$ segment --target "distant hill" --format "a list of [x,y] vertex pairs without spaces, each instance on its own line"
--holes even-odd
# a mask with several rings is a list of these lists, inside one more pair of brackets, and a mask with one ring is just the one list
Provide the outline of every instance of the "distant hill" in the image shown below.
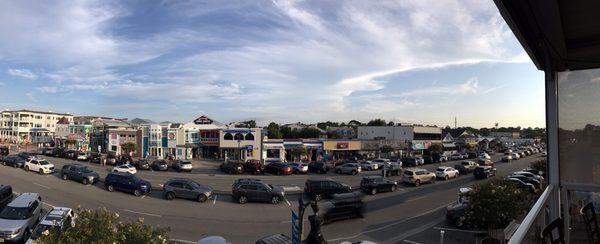
[[156,122],[153,121],[148,119],[136,118],[128,122],[135,125],[148,124],[152,124]]

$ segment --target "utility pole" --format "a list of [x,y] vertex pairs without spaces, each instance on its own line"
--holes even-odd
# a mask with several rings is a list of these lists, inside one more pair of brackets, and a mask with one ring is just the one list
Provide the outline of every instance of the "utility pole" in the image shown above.
[[455,115],[455,118],[454,125],[455,125],[454,127],[456,130],[457,126],[457,118]]

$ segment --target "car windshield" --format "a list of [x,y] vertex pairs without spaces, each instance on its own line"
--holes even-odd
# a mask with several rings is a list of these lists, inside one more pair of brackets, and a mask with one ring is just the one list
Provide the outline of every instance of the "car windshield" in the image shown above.
[[80,170],[84,173],[93,173],[93,171],[86,167],[85,167]]
[[193,181],[190,181],[189,184],[194,188],[199,188],[200,186],[201,185]]
[[442,172],[446,170],[443,168],[440,168],[436,169],[436,171],[439,171]]
[[50,163],[46,161],[39,161],[40,165],[49,165]]
[[5,219],[20,220],[29,218],[28,217],[28,208],[12,207],[9,206],[0,212],[0,218]]

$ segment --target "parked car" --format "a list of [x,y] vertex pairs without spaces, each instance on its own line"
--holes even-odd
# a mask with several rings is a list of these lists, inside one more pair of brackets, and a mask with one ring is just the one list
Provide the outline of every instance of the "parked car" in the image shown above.
[[382,171],[382,175],[389,176],[398,176],[401,174],[402,170],[402,162],[391,162],[389,163],[383,167]]
[[[40,153],[41,155],[50,156],[54,156],[53,151],[54,151],[54,147],[45,147],[41,149]],[[0,148],[1,150],[1,146]]]
[[119,172],[123,173],[136,174],[137,172],[136,168],[133,166],[129,164],[124,164],[117,166],[113,167],[112,172]]
[[414,158],[408,157],[404,157],[406,158],[402,158],[401,160],[403,164],[403,166],[408,167],[416,167],[418,164],[417,160]]
[[[260,160],[256,160],[255,159],[251,160],[247,160],[243,165],[243,169],[246,173],[247,172],[254,174],[263,174],[265,171],[265,166]],[[307,168],[308,170],[308,165]]]
[[386,164],[393,161],[396,162],[400,161],[400,159],[396,158],[394,160],[381,158],[379,158],[371,160],[371,164],[375,165],[378,167],[373,170],[380,169]]
[[191,199],[195,200],[199,202],[204,202],[209,199],[213,196],[213,191],[212,187],[200,184],[192,180],[188,179],[171,179],[164,184],[163,189],[163,196],[168,200],[172,200],[175,198],[184,198]]
[[465,196],[472,191],[472,188],[466,187],[459,189],[459,197],[456,203],[451,205],[446,208],[446,218],[449,223],[454,225],[461,229],[468,226],[467,220],[465,216],[467,207],[468,209],[469,203],[468,198]]
[[36,193],[23,193],[11,201],[0,213],[0,238],[6,242],[22,242],[28,239],[37,223],[41,218],[42,206],[42,198]]
[[54,173],[55,167],[54,165],[43,159],[38,159],[34,158],[25,163],[24,168],[27,171],[33,171],[38,172],[41,174],[50,174]]
[[364,161],[360,163],[361,169],[361,170],[370,171],[377,170],[379,166],[377,166],[379,165],[370,161]]
[[75,150],[68,150],[63,152],[62,158],[76,160],[78,156],[79,152]]
[[334,195],[331,200],[325,201],[319,203],[319,215],[323,221],[323,224],[327,224],[334,221],[347,219],[359,217],[357,218],[363,218],[364,206],[360,194],[355,192],[350,193],[343,193]]
[[39,223],[35,228],[32,233],[29,239],[26,243],[28,244],[35,243],[35,241],[47,231],[55,230],[59,232],[59,233],[63,231],[63,227],[65,228],[69,228],[71,223],[75,217],[72,209],[64,207],[54,207]]
[[292,168],[292,172],[295,174],[304,174],[308,173],[308,164],[306,163],[293,162],[295,163],[291,163],[288,165]]
[[433,156],[424,156],[422,157],[423,159],[425,164],[430,164],[438,162],[436,160],[436,158],[435,160]]
[[362,170],[360,165],[356,163],[346,163],[335,168],[335,172],[338,174],[350,174],[355,175],[361,172],[361,170]]
[[168,163],[164,160],[157,160],[152,163],[152,169],[158,171],[167,171],[169,167]]
[[458,165],[454,165],[454,168],[460,173],[458,174],[465,175],[469,173],[469,169],[463,165],[461,164],[456,164]]
[[244,204],[250,201],[257,202],[269,202],[273,204],[279,204],[280,201],[284,200],[284,189],[279,186],[273,186],[265,183],[259,180],[253,179],[239,179],[233,184],[232,189],[232,196],[239,204]]
[[88,153],[84,152],[79,152],[77,156],[77,160],[80,161],[87,161],[89,160],[89,156]]
[[454,155],[453,153],[450,157],[451,160],[462,160],[464,159],[462,154],[456,153]]
[[417,156],[415,157],[414,157],[417,164],[420,165],[424,165],[425,163],[425,161],[423,157]]
[[474,170],[473,174],[476,179],[486,179],[491,177],[496,176],[496,168],[495,168],[491,166],[479,166]]
[[134,174],[117,172],[111,172],[105,177],[104,184],[107,190],[111,192],[115,191],[115,190],[132,193],[136,196],[141,196],[150,192],[151,190],[151,186],[150,182],[141,179]]
[[479,165],[486,166],[493,166],[494,164],[491,160],[487,159],[479,159],[478,162]]
[[513,159],[512,155],[508,154],[510,155],[505,155],[502,157],[502,161],[505,162],[509,162],[513,160]]
[[324,162],[315,162],[313,163],[309,163],[308,167],[308,171],[310,172],[322,174],[326,174],[329,168],[327,166]]
[[389,191],[392,192],[396,191],[397,187],[397,183],[396,181],[381,177],[382,176],[365,176],[367,177],[363,177],[360,184],[361,190],[372,195],[374,195],[379,192]]
[[448,161],[448,159],[445,155],[437,153],[432,155],[433,162],[444,162]]
[[536,174],[526,171],[515,171],[517,172],[513,172],[513,174],[523,175],[527,177],[535,179],[541,182],[545,181],[544,180],[544,177],[540,175]]
[[536,189],[536,190],[540,190],[542,187],[542,182],[533,178],[528,177],[524,175],[516,174],[512,174],[506,177],[509,178],[513,178],[518,179],[526,183],[529,183],[533,185]]
[[1,210],[11,201],[13,197],[13,193],[12,188],[10,185],[0,185],[0,210]]
[[531,173],[535,175],[536,175],[543,177],[545,172],[541,171],[534,169],[528,168],[523,169],[522,171]]
[[63,166],[61,172],[61,176],[63,180],[74,180],[80,182],[85,185],[90,184],[94,184],[99,181],[99,174],[88,168],[88,167],[76,164],[68,164]]
[[44,154],[46,155],[56,157],[62,157],[62,156],[64,153],[65,149],[61,147],[54,147],[50,153],[48,154]]
[[10,166],[16,168],[21,168],[25,165],[26,161],[22,158],[17,156],[11,155],[12,156],[7,156],[2,159],[2,164],[6,166]]
[[131,164],[138,170],[150,170],[151,168],[151,166],[147,159],[141,159],[136,161],[135,161]]
[[331,198],[334,194],[343,193],[347,193],[352,191],[352,188],[346,184],[340,183],[328,178],[312,178],[306,180],[304,189],[304,193],[310,198],[318,201],[325,198]]
[[470,159],[475,159],[479,157],[479,154],[476,152],[469,152],[471,153],[467,153],[467,158]]
[[442,167],[438,167],[435,172],[436,177],[442,179],[448,180],[451,178],[455,178],[459,176],[460,175],[459,171],[451,167],[448,167],[444,166]]
[[517,160],[521,158],[521,155],[518,153],[512,153],[511,155],[513,160]]
[[505,178],[506,181],[511,182],[515,184],[517,188],[524,190],[529,193],[534,194],[536,191],[536,189],[534,185],[530,183],[527,183],[515,178]]
[[5,146],[0,146],[0,157],[7,156],[9,155],[9,148]]
[[108,165],[117,165],[117,157],[115,152],[108,152],[105,157],[105,163]]
[[436,175],[434,173],[427,171],[429,170],[418,168],[412,168],[408,169],[405,169],[403,175],[403,182],[405,183],[412,184],[416,186],[418,186],[423,183],[434,183],[436,179]]
[[89,158],[89,162],[93,163],[97,163],[100,164],[102,160],[102,155],[100,153],[92,152],[91,154],[90,152]]
[[220,167],[221,171],[222,171],[229,174],[243,174],[244,170],[243,166],[244,166],[241,162],[232,160],[227,162],[222,163]]
[[193,168],[193,166],[191,162],[186,160],[175,160],[172,164],[171,168],[172,167],[175,170],[179,172],[185,171],[187,172],[191,172]]
[[26,161],[28,161],[34,158],[35,155],[31,153],[25,152],[21,152],[16,155],[17,156],[21,158]]
[[265,166],[265,172],[277,175],[287,175],[292,174],[292,167],[289,166],[285,164],[277,162],[273,162]]
[[485,152],[479,155],[479,159],[487,160],[491,160],[491,156],[490,156],[486,153]]

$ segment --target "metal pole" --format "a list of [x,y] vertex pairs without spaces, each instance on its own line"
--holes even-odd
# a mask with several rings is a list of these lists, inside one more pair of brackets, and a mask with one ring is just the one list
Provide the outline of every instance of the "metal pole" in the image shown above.
[[443,244],[444,242],[444,236],[445,232],[444,230],[440,230],[440,244]]

